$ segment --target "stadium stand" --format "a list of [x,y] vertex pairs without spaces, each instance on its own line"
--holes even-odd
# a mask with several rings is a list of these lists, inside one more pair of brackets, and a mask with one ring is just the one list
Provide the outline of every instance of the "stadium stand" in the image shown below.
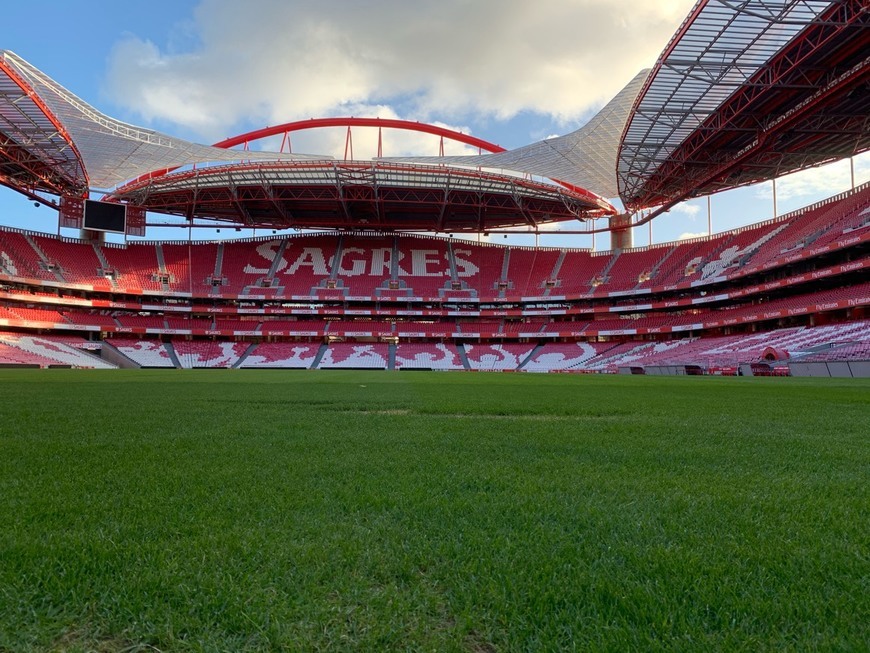
[[[816,322],[860,323],[870,302],[867,245],[870,240],[870,185],[783,217],[706,238],[614,252],[504,246],[437,237],[381,235],[298,235],[286,238],[197,243],[100,244],[0,229],[1,326],[21,330],[153,334],[189,333],[227,339],[236,334],[272,338],[342,338],[320,352],[320,345],[308,342],[302,355],[292,354],[296,343],[240,343],[226,352],[205,341],[178,339],[180,364],[188,367],[231,366],[248,352],[244,366],[424,368],[533,371],[604,371],[688,362],[714,371],[756,361],[764,348],[796,346],[783,338],[783,328],[807,328]],[[158,343],[133,342],[132,360],[170,365]],[[353,339],[387,339],[397,344],[357,342]]]

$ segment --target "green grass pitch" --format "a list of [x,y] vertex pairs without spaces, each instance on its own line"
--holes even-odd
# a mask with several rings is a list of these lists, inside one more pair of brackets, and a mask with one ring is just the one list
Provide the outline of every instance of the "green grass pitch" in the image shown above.
[[849,380],[625,377],[512,374],[267,371],[2,371],[0,379],[0,651],[555,651],[860,651],[870,646],[870,382]]

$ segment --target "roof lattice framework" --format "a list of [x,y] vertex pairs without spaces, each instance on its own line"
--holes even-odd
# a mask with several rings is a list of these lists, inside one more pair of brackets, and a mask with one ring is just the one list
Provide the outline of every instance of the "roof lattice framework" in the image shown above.
[[[12,52],[1,52],[3,74],[0,78],[1,105],[0,110],[0,139],[13,142],[46,167],[56,167],[60,177],[54,185],[67,185],[63,192],[81,194],[89,187],[93,189],[111,189],[124,182],[156,170],[212,162],[328,159],[332,157],[230,150],[201,145],[115,120],[98,111]],[[62,189],[44,188],[58,193]]]
[[770,178],[805,167],[856,154],[868,148],[868,57],[870,53],[869,12],[864,0],[699,0],[659,59],[637,101],[621,143],[618,166],[619,194],[628,208],[638,208],[669,203]]
[[0,181],[6,185],[30,191],[42,191],[59,193],[68,188],[87,189],[87,178],[81,160],[64,129],[44,111],[39,97],[16,77],[7,65],[8,59],[4,54],[0,59]]

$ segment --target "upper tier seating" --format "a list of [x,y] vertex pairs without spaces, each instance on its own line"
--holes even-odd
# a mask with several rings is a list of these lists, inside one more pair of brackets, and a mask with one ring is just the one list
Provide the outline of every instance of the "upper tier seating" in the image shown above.
[[[231,241],[223,244],[219,277],[215,275],[212,286],[214,294],[231,295],[240,295],[252,287],[257,288],[263,279],[267,278],[274,264],[278,268],[277,273],[286,265],[286,259],[275,264],[275,260],[282,247],[282,240],[275,239],[266,241]],[[295,239],[289,239],[286,247],[289,249]],[[276,285],[281,285],[281,281],[276,281]]]
[[594,254],[586,250],[566,250],[564,258],[558,276],[560,283],[558,290],[553,294],[581,296],[591,293],[594,289],[592,282],[600,279],[604,270],[611,260],[613,255],[609,252],[602,254]]
[[15,277],[56,281],[58,280],[54,272],[47,269],[45,261],[41,258],[28,239],[30,237],[18,232],[8,231],[0,231],[0,273]]
[[[392,276],[392,266],[394,238],[381,236],[346,235],[341,238],[341,253],[335,269],[335,279],[340,282],[350,296],[375,296],[379,288],[387,286]],[[404,261],[399,261],[398,266],[400,276],[403,267],[408,266]]]
[[457,271],[457,280],[462,284],[476,290],[480,298],[497,298],[501,291],[498,284],[502,281],[506,248],[501,246],[489,246],[478,244],[468,241],[457,241],[451,244]]
[[[308,236],[287,238],[286,247],[275,271],[275,283],[277,287],[284,287],[284,294],[310,296],[314,287],[319,286],[338,285],[337,281],[330,278],[339,241],[335,236],[325,235]],[[262,261],[260,265],[261,270],[267,267],[268,261],[261,256]]]
[[506,294],[513,297],[530,296],[542,296],[547,289],[546,283],[554,279],[553,272],[558,261],[562,254],[562,250],[556,249],[538,249],[520,247],[511,249],[508,257],[507,284]]
[[166,271],[169,276],[169,289],[178,292],[192,292],[200,296],[210,294],[215,290],[210,280],[214,278],[218,247],[218,243],[198,243],[189,245],[188,243],[163,243],[161,247]]
[[417,237],[397,238],[398,254],[398,272],[397,285],[408,287],[412,296],[427,297],[439,297],[440,291],[451,286],[450,256],[447,241],[440,239]]
[[96,290],[111,291],[112,285],[102,273],[103,266],[96,253],[92,244],[86,242],[69,240],[60,240],[53,237],[34,235],[30,237],[50,261],[58,266],[61,276],[69,283],[91,285]]
[[119,288],[132,291],[159,291],[163,289],[163,283],[160,278],[162,273],[159,266],[155,245],[146,243],[123,246],[106,243],[100,247],[110,268],[116,271],[116,282]]
[[90,285],[103,292],[192,292],[198,297],[237,295],[273,296],[277,294],[336,299],[352,296],[473,298],[490,299],[554,295],[579,297],[716,279],[827,243],[870,228],[870,185],[847,196],[834,199],[797,213],[711,237],[616,252],[594,252],[572,249],[513,247],[434,237],[354,234],[317,234],[248,241],[115,244],[96,244],[56,236],[0,230],[0,275],[53,282]]

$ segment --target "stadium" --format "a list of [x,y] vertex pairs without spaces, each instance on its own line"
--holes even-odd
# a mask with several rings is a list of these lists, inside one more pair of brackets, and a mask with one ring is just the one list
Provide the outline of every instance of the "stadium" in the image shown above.
[[[239,367],[482,370],[542,372],[739,373],[867,376],[868,348],[866,256],[870,190],[862,187],[760,224],[696,239],[631,248],[631,231],[678,203],[865,152],[868,146],[865,44],[866,14],[859,2],[782,6],[782,20],[765,21],[750,11],[702,3],[676,34],[652,70],[642,72],[593,118],[576,132],[507,151],[479,139],[430,125],[383,119],[318,119],[263,129],[206,147],[126,124],[105,116],[11,52],[3,54],[3,183],[58,211],[59,227],[81,229],[80,239],[7,229],[2,232],[3,364],[90,367]],[[379,130],[392,129],[426,131],[438,137],[478,148],[479,155],[353,160],[353,127]],[[294,230],[293,234],[242,240],[105,242],[104,230],[144,237],[148,215],[174,216],[189,226]],[[471,232],[492,237],[518,228],[537,234],[552,224],[590,230],[605,218],[609,250],[500,246],[457,237]],[[289,152],[291,133],[328,126],[348,129],[344,159]],[[99,207],[118,207],[123,215],[89,223],[85,201],[95,216]],[[282,137],[280,152],[255,151],[257,142]],[[733,61],[707,61],[726,44]],[[101,205],[88,200],[93,188],[107,189]],[[618,196],[629,213],[621,213],[603,198]]]
[[[864,651],[870,638],[867,552],[868,386],[870,374],[870,183],[855,183],[854,161],[870,150],[870,14],[863,0],[697,0],[651,68],[639,72],[578,129],[510,149],[450,127],[389,117],[329,116],[273,124],[207,145],[109,117],[15,52],[0,50],[0,183],[49,216],[52,230],[0,220],[0,622],[0,651],[458,651]],[[775,180],[833,163],[851,163],[850,189],[778,215]],[[773,187],[774,216],[714,234],[709,198],[761,184]],[[708,202],[707,234],[655,244],[651,224],[693,199]],[[257,30],[323,6],[212,0],[197,5],[200,14],[261,10]],[[298,150],[306,135],[330,130],[343,145],[343,156]],[[343,10],[373,12],[426,12],[418,3],[347,3]],[[436,149],[396,154],[389,146],[399,132]],[[592,247],[568,247],[565,235],[592,239]],[[362,140],[373,144],[373,156],[355,158]],[[635,236],[648,228],[649,244],[635,247]],[[503,0],[498,11],[534,5]]]

